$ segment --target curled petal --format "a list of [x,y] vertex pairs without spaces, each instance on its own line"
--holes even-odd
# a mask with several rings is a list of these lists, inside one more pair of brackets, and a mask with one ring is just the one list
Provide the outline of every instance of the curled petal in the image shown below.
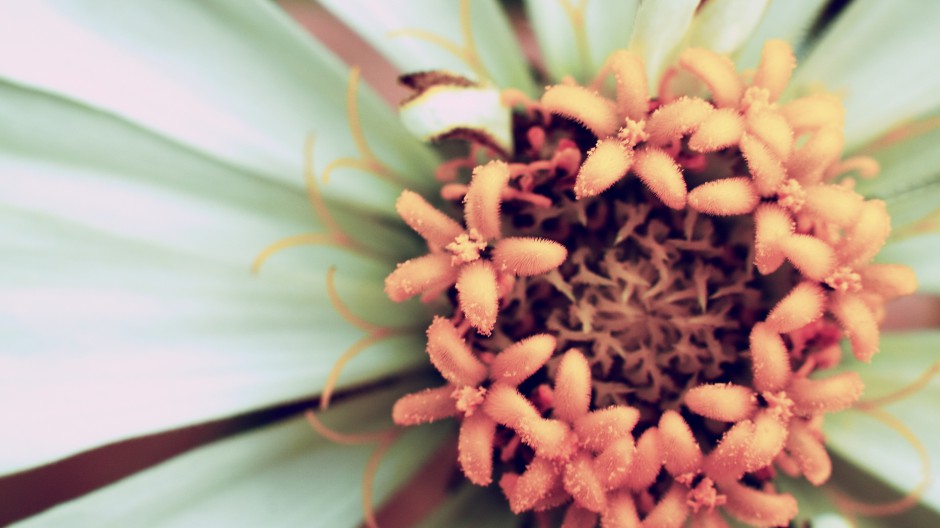
[[683,51],[679,57],[679,64],[706,84],[711,92],[713,99],[718,107],[732,107],[737,105],[743,95],[744,87],[737,73],[733,64],[730,60],[707,49],[695,48],[690,48]]
[[788,352],[781,336],[765,323],[755,323],[750,335],[750,350],[751,354],[754,388],[760,392],[772,392],[781,390],[789,381],[791,374]]
[[443,247],[450,243],[464,231],[461,225],[447,215],[430,205],[423,197],[409,190],[404,190],[396,202],[396,210],[404,221],[433,247]]
[[495,245],[492,256],[494,263],[501,272],[508,272],[518,276],[533,276],[543,274],[559,267],[564,261],[567,256],[567,249],[557,242],[546,239],[531,237],[509,237],[501,240]]
[[864,386],[857,372],[846,372],[821,379],[798,378],[791,381],[787,391],[790,398],[794,404],[794,412],[803,416],[809,416],[840,411],[849,407],[860,397]]
[[465,476],[473,483],[480,486],[488,486],[492,481],[494,440],[497,423],[484,413],[475,413],[462,419],[458,440],[458,461]]
[[468,229],[474,229],[486,240],[499,238],[501,231],[500,210],[502,193],[509,181],[510,173],[507,163],[495,160],[475,168],[464,201],[464,207],[465,221]]
[[829,309],[840,323],[850,341],[853,353],[858,360],[865,362],[869,362],[874,354],[878,351],[879,341],[879,330],[878,323],[873,312],[860,296],[856,294],[846,294],[835,297]]
[[796,61],[792,49],[786,41],[778,39],[773,39],[766,42],[763,49],[760,62],[754,77],[753,85],[768,89],[771,101],[776,100],[785,88],[796,65]]
[[596,93],[580,86],[556,85],[548,88],[544,93],[541,99],[542,106],[551,113],[566,117],[582,124],[599,138],[607,137],[615,134],[621,125],[616,104]]
[[633,151],[624,147],[618,139],[603,139],[589,152],[578,173],[574,188],[576,199],[582,199],[599,195],[625,176],[631,167],[633,160]]
[[576,349],[571,349],[565,353],[558,366],[555,377],[554,416],[570,423],[574,423],[577,419],[587,414],[590,405],[592,382],[590,367],[584,355]]
[[490,335],[495,325],[498,309],[498,286],[496,273],[493,266],[489,261],[477,260],[462,267],[456,283],[459,306],[472,326],[485,335]]
[[637,153],[634,164],[633,170],[649,189],[654,194],[669,207],[675,209],[682,209],[686,206],[687,188],[682,173],[671,156],[658,148],[645,148]]
[[816,281],[822,281],[834,272],[837,261],[835,252],[829,244],[812,235],[798,234],[785,238],[780,244],[780,248],[785,256],[804,277]]
[[594,470],[591,458],[587,453],[581,452],[565,464],[563,480],[565,490],[570,494],[579,506],[590,511],[601,513],[606,507],[606,497],[604,489]]
[[703,459],[703,454],[688,425],[679,413],[673,410],[668,410],[662,414],[659,423],[659,428],[662,440],[664,464],[667,472],[676,477],[685,474],[694,474],[700,471]]
[[457,279],[457,269],[451,263],[451,257],[446,254],[429,254],[400,263],[396,268],[385,280],[385,292],[392,301],[401,302],[416,295],[443,290],[454,284]]
[[744,131],[744,122],[737,110],[729,108],[724,108],[713,112],[704,119],[690,138],[688,145],[691,150],[704,153],[718,151],[738,144]]
[[645,128],[650,143],[657,146],[664,146],[679,139],[683,136],[696,130],[714,111],[712,105],[703,99],[691,97],[682,97],[675,101],[666,104],[659,108],[651,115],[646,123]]
[[765,492],[751,488],[737,482],[726,482],[721,485],[721,491],[727,495],[727,502],[724,507],[727,512],[740,521],[759,526],[787,526],[796,515],[798,511],[797,501],[790,494],[778,494]]
[[512,386],[517,386],[541,368],[553,354],[556,346],[556,340],[551,334],[538,334],[522,340],[501,351],[494,359],[490,366],[490,376],[493,381]]
[[466,342],[462,339],[454,325],[447,318],[435,317],[427,331],[428,340],[427,345],[427,352],[432,363],[446,380],[457,386],[477,386],[487,377],[487,367],[476,358]]
[[441,387],[426,389],[419,392],[405,395],[398,399],[392,408],[392,418],[397,425],[410,426],[433,422],[458,415],[458,411],[455,400],[451,397],[454,387],[449,384]]
[[614,441],[628,436],[639,420],[640,414],[637,409],[621,405],[617,405],[593,411],[577,419],[574,424],[574,429],[582,446],[594,452],[599,452],[605,449]]
[[818,284],[811,282],[802,282],[796,286],[782,299],[778,302],[767,317],[766,323],[773,329],[780,333],[791,332],[819,319],[822,315],[826,298],[826,294]]
[[718,216],[742,215],[751,212],[758,205],[760,198],[750,178],[742,177],[733,177],[710,181],[695,188],[688,195],[688,203],[691,208],[703,213]]
[[745,386],[730,384],[707,384],[696,386],[687,392],[684,399],[685,405],[695,413],[714,420],[728,422],[736,422],[748,418],[756,409],[756,398],[754,393]]

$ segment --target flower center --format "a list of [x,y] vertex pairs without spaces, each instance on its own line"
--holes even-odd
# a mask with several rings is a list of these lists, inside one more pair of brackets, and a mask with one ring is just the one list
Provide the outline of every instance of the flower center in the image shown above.
[[[524,109],[512,118],[512,141],[482,128],[451,126],[437,136],[471,140],[471,152],[440,167],[441,198],[463,217],[463,224],[411,191],[404,191],[395,206],[405,222],[428,242],[429,253],[400,264],[386,279],[386,291],[393,300],[446,298],[451,310],[428,327],[427,355],[447,384],[401,398],[392,414],[398,425],[413,425],[449,417],[460,419],[459,464],[469,480],[481,486],[497,480],[514,513],[565,506],[564,517],[572,525],[588,525],[600,518],[610,525],[678,526],[691,516],[706,524],[717,522],[718,508],[746,523],[785,526],[797,514],[794,498],[773,491],[775,471],[801,475],[817,486],[828,479],[831,466],[819,429],[824,415],[851,406],[863,390],[857,374],[815,375],[840,362],[839,341],[846,335],[857,358],[868,362],[878,347],[878,317],[886,300],[912,291],[917,281],[902,267],[869,264],[890,231],[884,204],[858,196],[844,170],[860,164],[842,160],[841,104],[826,96],[813,95],[782,105],[777,102],[795,63],[787,44],[771,41],[753,78],[746,82],[725,58],[698,48],[681,53],[677,68],[701,85],[684,96],[673,95],[667,81],[651,100],[642,62],[630,52],[614,53],[591,88],[565,83],[549,87],[537,103],[510,91],[501,100]],[[448,76],[427,76],[405,110],[431,106],[439,122],[441,104],[468,90],[474,101],[485,99],[484,89]],[[599,93],[608,76],[614,79],[613,99]]]

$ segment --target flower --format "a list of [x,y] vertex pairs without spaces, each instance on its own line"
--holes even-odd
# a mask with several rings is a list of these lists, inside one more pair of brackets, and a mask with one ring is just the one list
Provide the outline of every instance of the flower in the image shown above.
[[[156,3],[100,12],[75,3],[36,3],[16,8],[32,23],[0,27],[9,44],[0,58],[4,111],[4,159],[15,178],[5,192],[6,222],[18,251],[9,261],[4,306],[17,335],[5,372],[13,372],[2,414],[18,427],[5,442],[6,472],[29,468],[103,443],[319,394],[327,384],[333,366],[351,345],[372,347],[349,362],[336,383],[342,390],[380,379],[397,380],[363,398],[350,397],[314,420],[347,432],[388,412],[376,404],[431,384],[406,375],[426,363],[424,336],[411,327],[432,320],[420,303],[390,306],[379,287],[392,264],[425,252],[395,220],[394,201],[404,186],[425,197],[434,196],[435,153],[407,136],[391,112],[353,82],[354,121],[346,121],[347,75],[336,61],[268,3]],[[922,291],[936,291],[930,249],[935,159],[933,129],[902,124],[936,109],[937,78],[916,50],[929,49],[931,13],[857,0],[828,27],[804,34],[817,9],[712,0],[696,12],[696,2],[621,4],[530,3],[527,7],[553,83],[568,73],[586,83],[614,49],[630,48],[643,57],[648,79],[659,79],[671,64],[677,43],[736,55],[742,64],[754,66],[766,39],[784,36],[805,57],[793,80],[797,90],[819,83],[844,92],[847,145],[855,151],[873,153],[883,167],[881,177],[857,183],[856,191],[885,199],[900,238],[883,252],[885,260],[916,266]],[[297,420],[204,448],[35,518],[40,523],[91,515],[91,523],[117,522],[121,507],[134,500],[136,520],[243,519],[247,509],[288,513],[333,524],[357,524],[359,472],[370,450],[320,442]],[[538,96],[495,3],[463,3],[463,12],[435,2],[411,1],[391,9],[382,4],[324,3],[405,71],[446,69],[460,75]],[[882,348],[867,376],[868,410],[890,425],[898,414],[912,430],[928,421],[930,380],[917,375],[930,365],[933,334],[882,335]],[[905,445],[890,451],[854,414],[827,416],[827,442],[851,476],[908,490],[921,476]],[[450,432],[445,427],[409,429],[386,458],[374,488],[379,498],[403,481]],[[329,242],[278,253],[255,278],[245,274],[246,255],[289,234],[314,231],[319,235],[285,242]],[[362,170],[333,171],[329,183],[310,178],[315,215],[304,201],[301,152],[314,156],[311,166],[321,175],[330,167],[390,169],[381,180]],[[790,242],[779,248],[805,276],[816,275],[813,254]],[[928,526],[936,517],[936,491],[932,487],[909,514]],[[445,526],[480,502],[447,503],[432,521]],[[801,516],[836,512],[813,496],[799,496]],[[503,425],[524,437],[532,425],[507,416]],[[385,433],[371,436],[334,435],[336,440],[389,442]],[[498,238],[468,231],[462,248]],[[879,394],[899,401],[888,416],[876,405]],[[834,271],[817,276],[838,285],[852,278]],[[796,188],[779,200],[795,209],[801,198]],[[911,438],[937,451],[928,429]],[[716,500],[709,486],[695,486],[700,501]],[[473,327],[486,332],[491,316],[483,311]],[[597,180],[586,180],[582,195],[598,190]],[[477,513],[500,517],[499,503]],[[440,35],[465,37],[441,47]],[[658,170],[648,170],[650,185],[655,194]],[[576,353],[562,370],[578,371]],[[315,490],[299,485],[317,478]],[[302,147],[312,129],[312,147]]]

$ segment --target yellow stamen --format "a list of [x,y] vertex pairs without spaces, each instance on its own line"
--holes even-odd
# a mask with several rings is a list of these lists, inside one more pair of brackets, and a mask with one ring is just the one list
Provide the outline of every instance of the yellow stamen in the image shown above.
[[849,226],[857,220],[862,208],[863,197],[855,192],[838,185],[817,185],[808,189],[802,211],[811,214],[824,221],[845,227]]
[[598,142],[595,148],[588,152],[587,157],[578,173],[574,188],[577,200],[595,196],[606,190],[626,175],[632,165],[633,157],[633,151],[625,148],[618,139],[603,139]]
[[678,140],[685,135],[694,132],[715,111],[711,104],[702,99],[693,97],[684,97],[658,108],[648,119],[644,129],[648,135],[650,143],[657,146],[663,146]]
[[735,109],[725,108],[713,112],[704,119],[690,138],[688,144],[691,150],[704,153],[713,152],[727,148],[738,144],[744,131],[744,121]]
[[517,276],[532,276],[544,274],[559,267],[568,255],[565,247],[558,243],[550,240],[531,237],[512,237],[501,240],[495,245],[492,256],[493,262],[501,272],[507,272]]
[[726,216],[746,214],[751,212],[759,204],[760,198],[751,179],[747,177],[733,177],[710,181],[695,188],[688,195],[688,204],[692,209],[707,214],[718,216]]
[[747,163],[749,171],[754,179],[755,184],[760,195],[766,197],[773,195],[783,183],[787,176],[780,159],[773,154],[762,141],[746,133],[742,137],[740,143],[741,152]]
[[790,45],[785,41],[777,39],[765,41],[759,65],[754,77],[753,85],[765,88],[769,91],[771,100],[777,100],[789,81],[792,72],[796,65],[796,61]]
[[685,69],[697,77],[708,86],[715,104],[720,108],[737,106],[744,92],[744,87],[736,71],[733,63],[727,58],[705,49],[697,48],[690,48],[683,51],[679,57],[679,64]]
[[541,103],[546,110],[554,114],[560,115],[581,123],[599,138],[607,137],[615,134],[620,127],[622,122],[618,116],[616,104],[596,93],[580,86],[556,85],[548,88],[544,93],[541,99]]
[[401,218],[415,231],[433,247],[443,247],[450,243],[463,232],[463,227],[454,220],[429,204],[423,197],[409,190],[404,190],[396,202],[396,210]]
[[785,333],[793,331],[815,321],[821,317],[826,298],[826,294],[818,284],[811,282],[802,282],[793,288],[771,311],[766,320],[767,324],[778,333]]
[[687,423],[677,411],[668,410],[661,415],[658,425],[663,443],[663,456],[667,472],[676,477],[686,474],[695,474],[700,471],[703,460],[703,455],[700,447]]
[[460,386],[478,386],[488,375],[486,366],[475,357],[471,349],[461,337],[457,329],[448,319],[436,316],[427,330],[427,352],[431,362],[444,378],[452,384]]
[[686,393],[684,400],[685,405],[693,412],[700,415],[714,420],[728,422],[738,422],[751,416],[756,408],[756,398],[753,392],[747,387],[731,384],[702,384],[693,388]]
[[461,423],[458,441],[458,461],[465,476],[473,483],[480,486],[487,486],[492,482],[493,462],[493,452],[496,427],[496,422],[483,413],[475,413],[471,416],[465,417]]
[[591,386],[592,382],[590,368],[587,360],[581,352],[576,349],[571,349],[564,354],[557,368],[555,380],[554,416],[570,423],[574,423],[579,418],[587,414],[591,399]]
[[456,288],[458,292],[458,305],[471,325],[484,335],[490,335],[495,325],[498,309],[498,285],[496,272],[491,262],[483,260],[478,260],[462,267],[456,282]]
[[667,206],[674,209],[681,209],[686,206],[687,190],[684,178],[682,173],[671,156],[662,150],[655,148],[644,148],[636,154],[633,170],[650,190],[655,195]]
[[485,240],[499,238],[501,232],[500,217],[500,208],[502,192],[509,180],[510,176],[509,167],[505,162],[495,160],[474,169],[472,178],[464,200],[465,221],[468,229],[475,229]]

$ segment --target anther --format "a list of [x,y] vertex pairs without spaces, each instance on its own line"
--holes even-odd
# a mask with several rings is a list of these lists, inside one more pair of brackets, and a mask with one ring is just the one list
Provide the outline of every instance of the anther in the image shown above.
[[659,426],[663,447],[663,456],[667,472],[675,477],[685,474],[694,474],[700,471],[703,459],[703,454],[688,425],[679,413],[673,410],[666,410],[660,418]]
[[483,260],[478,260],[462,267],[456,282],[456,287],[458,294],[458,305],[467,318],[471,325],[484,335],[490,335],[495,325],[498,311],[498,286],[496,272],[491,262]]
[[737,106],[744,92],[744,87],[733,65],[730,60],[709,50],[697,48],[690,48],[683,51],[679,57],[679,64],[697,77],[708,86],[717,107],[732,107]]
[[733,177],[714,180],[703,184],[693,189],[688,195],[688,204],[691,208],[703,213],[718,216],[727,216],[745,214],[751,212],[758,205],[760,198],[751,179],[746,177]]
[[564,261],[567,256],[567,249],[557,242],[545,239],[530,237],[513,237],[503,239],[496,243],[492,253],[493,262],[500,272],[507,272],[517,276],[530,276],[541,275],[559,267]]
[[547,88],[541,99],[542,106],[551,113],[560,115],[581,123],[599,138],[607,137],[615,134],[619,128],[621,121],[618,115],[616,104],[596,93],[580,86],[556,85]]
[[780,248],[786,257],[802,275],[809,279],[821,282],[834,271],[836,264],[836,254],[829,244],[812,235],[795,234],[781,241]]
[[458,415],[459,412],[451,395],[454,386],[446,385],[441,387],[426,389],[419,392],[405,395],[398,399],[392,409],[392,417],[395,424],[402,426],[410,426],[433,422]]
[[745,386],[729,384],[704,384],[696,386],[687,392],[684,399],[684,403],[689,409],[697,414],[714,420],[728,422],[736,422],[747,418],[756,410],[756,398],[753,392]]
[[736,480],[741,478],[745,471],[745,455],[754,433],[754,423],[748,419],[736,423],[724,433],[717,446],[708,454],[703,464],[704,473],[716,481]]
[[777,100],[789,81],[792,72],[796,65],[796,61],[790,45],[785,40],[773,39],[766,42],[763,49],[760,62],[754,78],[753,85],[765,88],[770,92],[771,100]]
[[430,358],[431,362],[446,380],[456,385],[477,386],[487,377],[487,367],[475,357],[466,342],[462,339],[454,325],[447,318],[435,317],[427,331],[427,352]]
[[747,133],[742,136],[740,143],[741,152],[747,163],[749,171],[753,178],[759,194],[765,197],[772,196],[783,183],[787,176],[779,158],[772,154],[763,142]]
[[674,209],[681,209],[686,206],[687,192],[685,181],[681,172],[672,157],[662,150],[655,148],[644,148],[636,153],[633,170],[650,190],[655,195],[667,206]]
[[704,119],[690,138],[688,144],[691,150],[704,153],[718,151],[738,144],[744,131],[744,122],[736,109],[724,108],[713,112]]
[[595,148],[589,152],[578,173],[574,188],[576,198],[581,199],[596,196],[609,188],[627,174],[633,161],[633,151],[627,149],[616,139],[603,139],[598,142]]
[[782,299],[776,304],[767,317],[766,322],[771,328],[780,333],[785,333],[793,331],[815,321],[821,317],[826,299],[826,295],[822,288],[816,283],[804,281],[796,286]]
[[510,175],[508,165],[504,162],[495,160],[474,169],[471,181],[464,202],[465,221],[468,228],[477,230],[483,238],[487,240],[499,238],[501,232],[500,217],[501,194],[508,182]]
[[860,397],[863,389],[863,383],[855,371],[843,373],[820,379],[797,378],[791,381],[787,391],[794,404],[794,413],[803,416],[809,416],[837,412],[849,407]]
[[465,417],[461,422],[458,440],[458,461],[465,476],[472,482],[480,486],[488,486],[492,481],[494,440],[496,428],[496,422],[483,413],[476,413],[471,416]]
[[415,231],[426,240],[431,247],[442,247],[446,245],[463,232],[463,227],[454,220],[429,204],[423,197],[409,190],[404,190],[396,202],[396,210],[403,220]]
[[541,368],[553,354],[556,346],[556,340],[551,334],[538,334],[522,340],[501,351],[493,360],[490,366],[490,376],[493,381],[512,386],[517,386]]
[[392,301],[401,302],[416,295],[445,289],[454,283],[457,279],[457,269],[451,265],[451,257],[446,254],[429,254],[400,263],[396,268],[385,280],[385,292]]
[[683,97],[659,108],[651,115],[646,123],[645,129],[650,143],[657,146],[664,146],[677,140],[683,136],[695,131],[714,111],[712,105],[703,99],[692,97]]

